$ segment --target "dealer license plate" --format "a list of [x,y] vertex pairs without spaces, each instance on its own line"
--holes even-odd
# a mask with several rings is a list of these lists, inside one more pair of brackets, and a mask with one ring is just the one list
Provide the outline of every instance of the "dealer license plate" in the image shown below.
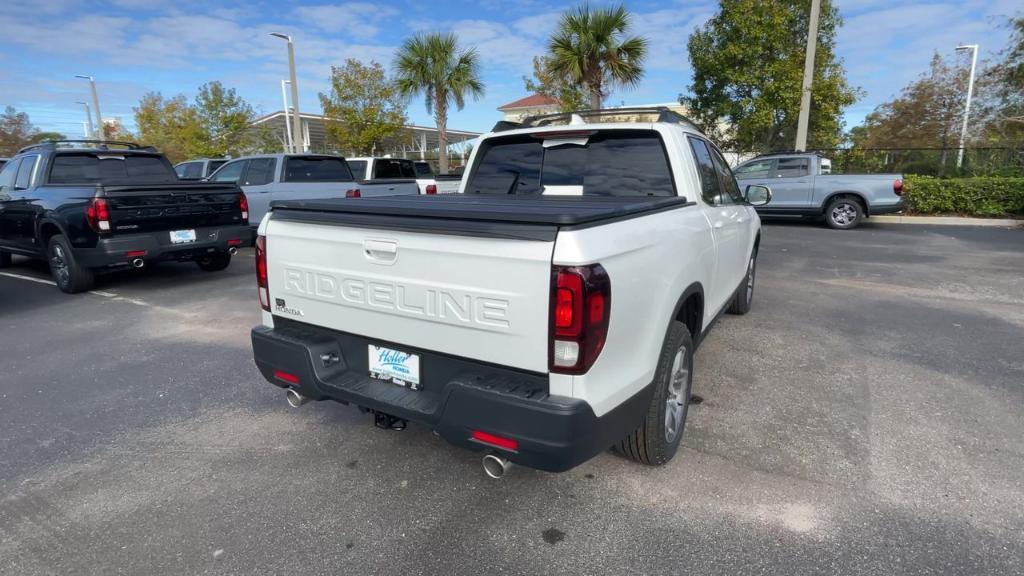
[[170,231],[170,239],[173,244],[190,243],[196,241],[196,233],[194,229],[186,230]]
[[418,355],[369,344],[368,349],[369,369],[370,377],[391,382],[395,384],[417,390],[421,389],[420,374],[420,359]]

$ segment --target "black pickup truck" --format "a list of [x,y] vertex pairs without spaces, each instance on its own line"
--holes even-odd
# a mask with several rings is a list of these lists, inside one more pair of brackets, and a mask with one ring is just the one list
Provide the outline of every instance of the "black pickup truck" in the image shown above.
[[84,141],[48,141],[21,149],[0,171],[0,268],[10,266],[12,253],[46,259],[57,286],[64,292],[75,293],[91,289],[96,273],[130,267],[139,268],[153,261],[193,261],[205,271],[225,270],[237,248],[252,244],[246,196],[235,183],[188,182],[179,180],[170,162],[154,148],[128,143]]

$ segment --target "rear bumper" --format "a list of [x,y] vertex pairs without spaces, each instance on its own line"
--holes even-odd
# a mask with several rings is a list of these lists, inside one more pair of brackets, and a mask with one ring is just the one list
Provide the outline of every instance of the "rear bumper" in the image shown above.
[[[91,268],[100,268],[127,265],[135,258],[140,257],[146,261],[173,260],[188,260],[198,258],[213,252],[226,252],[232,247],[239,248],[251,246],[253,242],[252,229],[247,225],[207,227],[196,228],[196,242],[177,244],[171,243],[169,231],[163,231],[134,234],[120,235],[110,238],[101,238],[94,248],[74,248],[75,257],[81,265]],[[129,252],[142,252],[146,254],[135,256],[128,256]]]
[[[651,386],[610,412],[597,418],[590,406],[582,400],[548,395],[547,375],[522,372],[315,327],[275,317],[276,328],[257,326],[251,333],[255,363],[264,377],[280,388],[293,388],[304,396],[317,400],[331,399],[388,414],[428,426],[452,444],[476,451],[494,451],[521,465],[554,472],[567,470],[599,454],[637,427],[650,403]],[[387,346],[420,355],[422,390],[412,390],[368,376],[368,344]],[[518,441],[517,450],[499,449],[470,439],[474,429]],[[325,365],[324,358],[337,358]]]
[[904,202],[902,198],[899,201],[893,204],[883,204],[885,205],[872,204],[869,208],[869,216],[889,214],[902,211],[904,207]]

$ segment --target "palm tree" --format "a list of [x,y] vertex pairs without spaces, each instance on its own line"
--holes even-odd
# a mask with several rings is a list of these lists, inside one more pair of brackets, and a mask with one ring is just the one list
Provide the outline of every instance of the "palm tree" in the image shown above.
[[483,95],[484,89],[480,76],[478,56],[474,48],[460,50],[455,34],[428,33],[416,35],[405,40],[394,59],[395,79],[399,90],[406,98],[423,93],[427,111],[435,115],[439,139],[439,166],[441,174],[446,174],[448,170],[447,145],[447,120],[449,107],[453,102],[459,111],[464,107],[466,96],[471,95],[475,100]]
[[599,8],[591,10],[588,3],[563,14],[556,31],[549,41],[549,50],[555,71],[584,87],[590,93],[590,105],[592,109],[599,109],[603,98],[609,93],[609,88],[617,86],[632,87],[638,84],[643,75],[643,61],[647,51],[648,40],[640,36],[623,37],[629,27],[630,15],[621,4],[618,8]]

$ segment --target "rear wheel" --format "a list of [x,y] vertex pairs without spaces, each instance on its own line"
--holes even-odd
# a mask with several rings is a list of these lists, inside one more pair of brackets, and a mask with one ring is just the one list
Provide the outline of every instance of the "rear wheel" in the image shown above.
[[757,251],[754,249],[748,262],[748,268],[743,283],[738,289],[729,305],[727,312],[731,314],[742,315],[748,313],[751,308],[753,292],[754,292],[756,265]]
[[196,260],[197,266],[203,270],[208,272],[221,271],[225,269],[229,266],[231,259],[231,255],[226,253],[216,253]]
[[68,242],[64,236],[59,234],[50,238],[48,245],[48,261],[52,277],[60,290],[66,293],[76,293],[90,290],[94,284],[95,276],[93,271],[78,264]]
[[638,462],[649,465],[662,465],[672,459],[678,449],[684,431],[688,410],[692,381],[693,344],[689,328],[684,324],[674,320],[662,349],[654,380],[655,390],[648,412],[640,426],[621,441],[617,448],[619,452]]
[[853,198],[847,197],[840,197],[831,201],[826,208],[824,216],[827,224],[834,229],[850,229],[859,225],[863,219],[864,213],[863,207],[859,201]]

